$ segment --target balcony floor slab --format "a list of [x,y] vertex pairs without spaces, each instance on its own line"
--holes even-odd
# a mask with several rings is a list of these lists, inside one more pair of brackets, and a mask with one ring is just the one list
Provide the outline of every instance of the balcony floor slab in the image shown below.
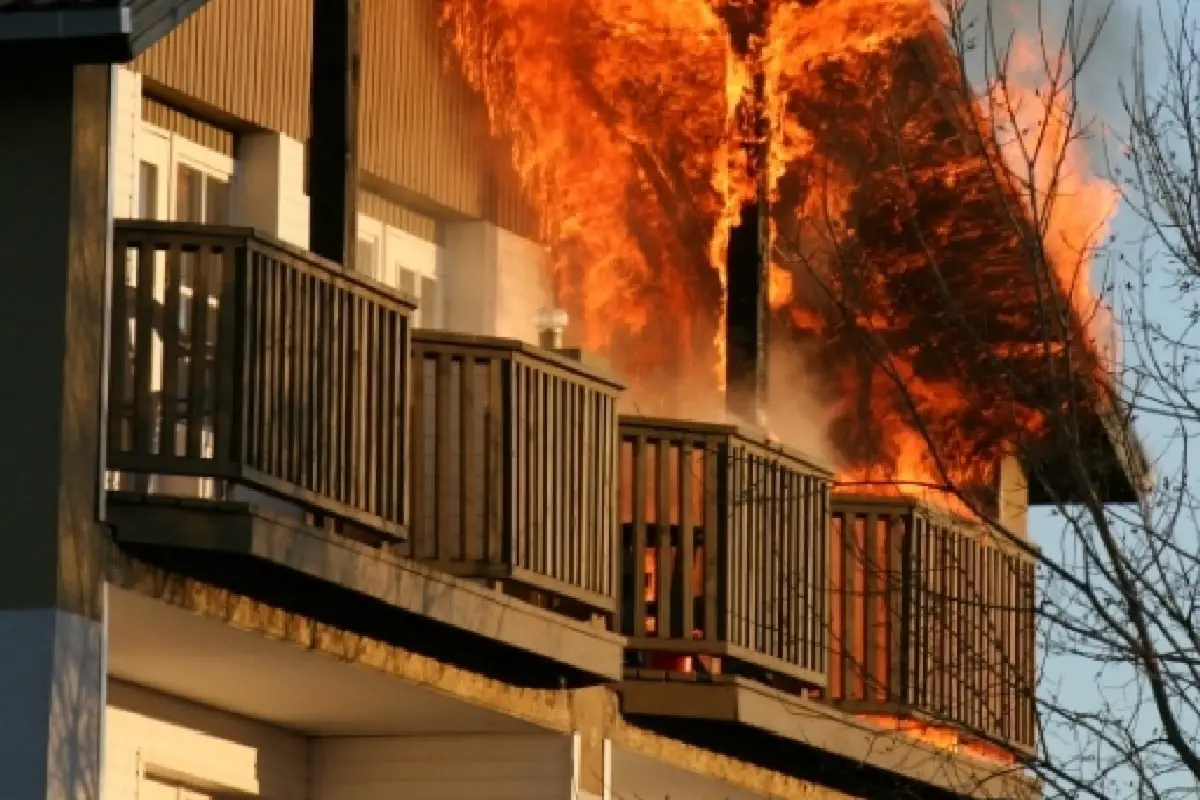
[[504,660],[486,657],[486,652],[524,655],[524,666],[536,660],[555,683],[583,685],[620,679],[624,638],[507,596],[483,586],[449,576],[384,551],[338,538],[296,520],[241,503],[110,495],[109,516],[120,546],[147,549],[167,567],[184,574],[219,571],[222,579],[233,577],[245,582],[257,596],[290,580],[308,581],[291,595],[321,605],[319,596],[325,589],[339,593],[324,606],[331,607],[335,598],[344,606],[361,605],[364,619],[368,606],[382,626],[414,640],[399,643],[442,659],[451,645],[480,662],[462,665],[486,674]]
[[108,673],[112,678],[312,736],[506,732],[519,733],[540,730],[529,723],[363,667],[345,663],[205,617],[133,591],[109,586]]
[[620,686],[623,712],[640,724],[771,768],[787,770],[801,779],[836,780],[844,782],[843,790],[855,792],[871,781],[894,781],[898,775],[913,788],[925,787],[939,797],[1016,798],[1031,800],[1041,795],[1035,782],[1017,767],[994,767],[971,758],[940,750],[869,724],[822,703],[782,692],[748,680],[725,675],[709,681],[674,679],[656,671],[630,670]]

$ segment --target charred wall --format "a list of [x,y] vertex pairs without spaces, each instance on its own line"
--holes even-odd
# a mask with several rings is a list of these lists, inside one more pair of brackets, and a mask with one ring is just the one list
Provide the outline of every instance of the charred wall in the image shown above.
[[[482,105],[451,66],[447,67],[437,23],[437,0],[362,0],[362,83],[360,131],[360,169],[375,182],[384,183],[403,204],[442,218],[482,218],[527,235],[533,227],[502,148],[487,135]],[[305,142],[309,128],[309,74],[311,59],[311,0],[213,0],[133,64],[146,80],[147,91],[231,129],[270,129]]]

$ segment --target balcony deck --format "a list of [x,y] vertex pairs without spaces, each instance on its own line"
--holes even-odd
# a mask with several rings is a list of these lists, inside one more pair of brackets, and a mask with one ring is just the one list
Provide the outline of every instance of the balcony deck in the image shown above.
[[406,522],[406,455],[411,301],[403,295],[314,256],[243,229],[137,221],[116,225],[113,285],[108,424],[108,468],[119,474],[119,487],[229,499],[248,491],[265,494],[309,512],[357,522],[391,538],[403,539]]
[[427,632],[414,646],[450,658],[472,658],[475,669],[514,681],[584,684],[618,678],[624,639],[609,630],[615,609],[615,473],[617,384],[566,358],[505,340],[410,332],[411,300],[397,292],[252,230],[121,220],[115,238],[108,421],[109,516],[120,544],[143,557],[228,584],[333,611],[351,596],[375,601],[358,614],[395,616],[390,628]]
[[825,685],[827,642],[826,541],[830,472],[758,434],[730,426],[624,416],[621,421],[621,510],[624,569],[623,625],[637,668],[669,672],[737,674],[798,689]]
[[424,330],[414,335],[412,426],[412,526],[402,553],[448,574],[491,583],[508,593],[579,619],[600,618],[610,627],[617,608],[615,522],[618,382],[576,360],[517,341]]
[[833,615],[829,700],[840,708],[857,714],[908,718],[960,731],[964,738],[1001,746],[1017,755],[1030,753],[1036,744],[1034,586],[1034,559],[1016,545],[989,538],[982,527],[904,499],[834,496],[831,534]]
[[[123,221],[116,225],[108,418],[109,516],[119,543],[138,558],[312,614],[373,626],[378,635],[411,637],[406,646],[512,683],[583,685],[620,679],[626,712],[672,728],[677,738],[716,736],[709,746],[731,752],[745,737],[769,749],[814,747],[827,754],[860,746],[847,729],[887,716],[932,722],[1020,755],[1034,746],[1032,561],[968,526],[907,502],[830,495],[830,471],[750,430],[686,421],[616,416],[620,384],[574,358],[505,339],[409,330],[413,304],[402,294],[248,229]],[[785,720],[798,711],[832,720],[804,730]],[[903,734],[885,737],[896,752],[925,753]],[[926,771],[879,765],[927,784]]]

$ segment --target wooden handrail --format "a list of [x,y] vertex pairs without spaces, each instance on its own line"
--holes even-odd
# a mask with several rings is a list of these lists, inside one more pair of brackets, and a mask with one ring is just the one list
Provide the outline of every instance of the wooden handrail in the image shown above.
[[456,575],[486,580],[583,618],[598,614],[611,618],[616,608],[615,490],[617,434],[616,404],[620,386],[613,379],[571,359],[512,340],[423,330],[415,335],[412,417],[413,521],[407,554]]
[[1027,752],[1036,744],[1034,592],[1034,556],[1017,545],[990,538],[984,527],[900,498],[834,497],[831,535],[833,602],[829,700],[842,707],[863,714],[908,717],[962,731],[967,737],[1008,744],[1017,752]]
[[115,233],[109,417],[109,468],[141,476],[190,476],[246,486],[319,513],[345,518],[401,537],[406,520],[406,451],[411,298],[249,229],[119,220]]
[[757,433],[726,426],[633,417],[621,417],[621,512],[625,587],[622,630],[631,638],[630,647],[671,671],[699,669],[757,676],[777,675],[799,687],[825,684],[827,609],[826,539],[828,524],[829,473]]

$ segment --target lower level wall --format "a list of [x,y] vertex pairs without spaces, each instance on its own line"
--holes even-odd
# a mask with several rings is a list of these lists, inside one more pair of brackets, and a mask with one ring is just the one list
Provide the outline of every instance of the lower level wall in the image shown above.
[[178,787],[172,798],[266,798],[270,800],[308,800],[309,740],[304,736],[125,683],[110,680],[105,730],[105,765],[102,800],[149,800],[164,796],[163,786]]
[[574,739],[559,734],[471,734],[426,736],[313,738],[119,681],[109,681],[105,734],[105,768],[102,800],[228,800],[248,798],[267,800],[520,800],[571,800],[575,779]]
[[312,742],[312,800],[518,800],[570,800],[572,787],[572,739],[548,733],[544,735],[463,735],[319,739]]

